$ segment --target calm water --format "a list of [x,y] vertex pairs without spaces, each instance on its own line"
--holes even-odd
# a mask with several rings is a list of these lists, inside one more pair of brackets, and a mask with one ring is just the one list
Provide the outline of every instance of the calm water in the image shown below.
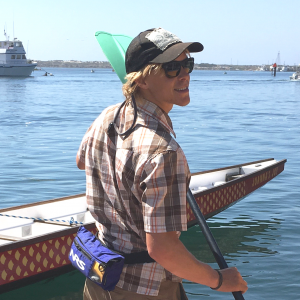
[[[248,282],[249,290],[245,295],[245,299],[300,299],[300,260],[298,256],[300,243],[299,229],[300,197],[299,187],[300,175],[300,82],[289,82],[290,73],[278,73],[275,79],[269,72],[250,72],[234,71],[224,74],[220,71],[194,71],[191,76],[190,92],[192,101],[186,108],[175,107],[170,114],[178,140],[185,152],[192,172],[228,166],[272,157],[279,160],[288,159],[284,172],[265,186],[238,204],[208,222],[229,266],[237,266]],[[92,74],[89,69],[49,69],[55,76],[45,78],[42,71],[35,71],[33,76],[24,79],[0,78],[0,155],[1,159],[0,180],[0,208],[40,201],[85,192],[85,174],[75,166],[75,156],[83,135],[91,123],[106,106],[122,101],[121,84],[115,73],[110,70],[98,69]],[[65,299],[80,299],[84,278],[75,271],[62,276],[35,284],[10,293],[1,295],[1,299],[21,299],[36,299],[52,300]],[[182,240],[197,258],[217,267],[198,226],[182,234]],[[184,285],[190,299],[233,299],[233,295],[215,292],[206,287],[185,281]]]

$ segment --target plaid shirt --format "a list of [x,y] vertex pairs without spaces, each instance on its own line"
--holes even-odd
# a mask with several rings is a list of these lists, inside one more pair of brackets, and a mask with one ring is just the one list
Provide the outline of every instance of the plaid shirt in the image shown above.
[[[137,252],[147,250],[146,241],[146,233],[158,233],[187,230],[186,197],[190,179],[190,173],[184,153],[170,133],[175,136],[169,116],[154,104],[144,99],[137,99],[138,115],[134,131],[127,137],[118,136],[113,128],[109,129],[109,125],[113,120],[119,105],[108,107],[94,122],[88,130],[83,139],[78,152],[79,160],[85,163],[86,179],[86,194],[88,207],[98,226],[100,240],[110,248],[125,253]],[[125,265],[117,286],[125,290],[147,295],[157,296],[162,280],[182,281],[181,279],[167,271],[158,262],[141,264]],[[131,102],[122,108],[116,122],[121,133],[127,130],[132,124],[134,112]]]

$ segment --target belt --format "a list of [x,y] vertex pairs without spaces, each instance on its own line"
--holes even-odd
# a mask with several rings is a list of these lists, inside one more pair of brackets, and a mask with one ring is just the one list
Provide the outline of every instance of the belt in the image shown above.
[[[148,252],[149,251],[144,251],[129,253],[123,253],[110,248],[106,245],[98,238],[98,239],[104,247],[108,248],[109,249],[114,252],[123,256],[125,260],[124,259],[124,264],[133,264],[152,263],[156,261],[152,258],[150,256]],[[98,236],[98,234],[97,233],[97,238]]]
[[149,253],[146,251],[137,252],[131,253],[127,253],[127,254],[115,251],[116,250],[111,250],[121,255],[125,258],[124,264],[137,264],[148,263],[152,263],[156,261],[154,259],[150,257]]

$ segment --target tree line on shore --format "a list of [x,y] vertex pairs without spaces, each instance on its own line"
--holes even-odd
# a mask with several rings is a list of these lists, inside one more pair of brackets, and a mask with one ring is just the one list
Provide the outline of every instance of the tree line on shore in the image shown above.
[[[105,61],[78,61],[72,60],[68,61],[60,60],[53,60],[45,61],[37,60],[36,62],[38,68],[48,67],[69,68],[112,68],[109,62]],[[234,70],[257,71],[270,71],[270,66],[266,65],[265,66],[257,65],[236,65],[216,64],[202,63],[200,64],[195,64],[195,69],[198,70]],[[296,66],[285,66],[285,71],[295,72],[297,68]],[[278,69],[279,71],[284,67],[279,65]]]

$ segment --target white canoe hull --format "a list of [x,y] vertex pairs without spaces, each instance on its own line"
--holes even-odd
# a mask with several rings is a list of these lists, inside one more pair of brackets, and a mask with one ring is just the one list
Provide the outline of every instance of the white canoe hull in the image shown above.
[[[95,232],[95,222],[87,208],[85,194],[72,196],[3,209],[0,210],[0,293],[14,287],[28,284],[56,274],[72,270],[68,257],[70,247],[78,229],[79,224],[72,225],[68,222],[72,218],[77,222],[81,222],[88,230]],[[283,171],[286,160],[277,161],[273,159],[268,159],[235,166],[192,174],[190,188],[202,212],[206,219],[212,217],[243,199],[274,178]],[[191,209],[187,203],[188,228],[195,225],[196,221]]]

